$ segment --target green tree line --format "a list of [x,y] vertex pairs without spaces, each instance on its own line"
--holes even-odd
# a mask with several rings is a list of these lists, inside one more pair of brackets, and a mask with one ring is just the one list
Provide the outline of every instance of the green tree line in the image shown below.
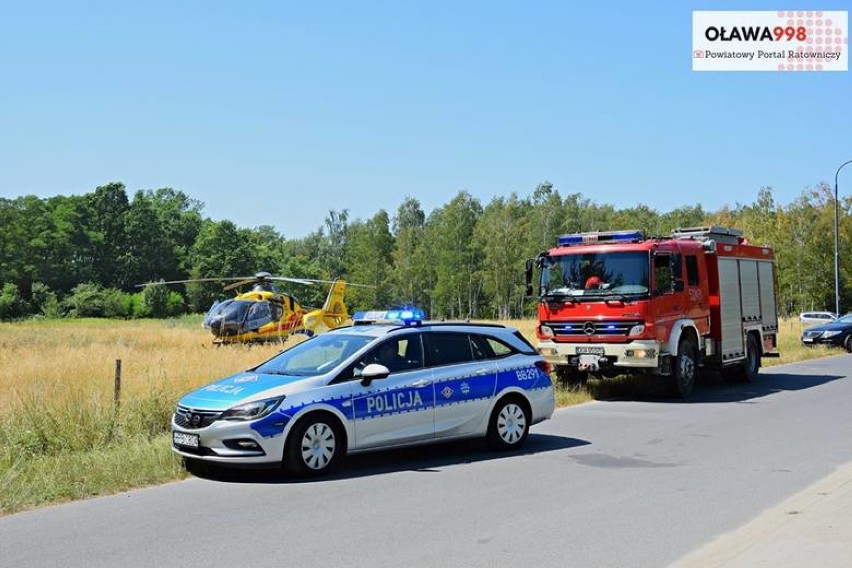
[[[565,233],[640,228],[650,235],[666,235],[675,227],[715,224],[741,229],[752,243],[769,244],[776,250],[780,308],[788,314],[807,309],[831,309],[834,305],[834,198],[830,187],[823,183],[808,189],[789,205],[776,204],[770,187],[761,188],[752,204],[736,204],[711,213],[698,204],[662,213],[646,205],[619,209],[577,193],[564,195],[545,181],[526,197],[514,194],[492,198],[486,205],[465,191],[427,214],[417,199],[407,196],[393,213],[381,209],[368,219],[351,219],[347,210],[330,210],[323,225],[303,238],[287,239],[270,225],[244,229],[227,220],[215,221],[203,216],[203,203],[171,188],[138,191],[130,198],[123,183],[109,183],[85,195],[0,199],[0,320],[30,317],[163,317],[206,310],[212,301],[222,297],[222,286],[214,283],[138,288],[137,283],[249,275],[261,270],[294,277],[328,279],[340,277],[373,287],[348,290],[350,310],[408,304],[423,307],[432,318],[517,318],[531,315],[533,303],[523,296],[523,261],[552,246],[557,235]],[[849,307],[852,296],[852,199],[845,197],[839,205],[840,221],[842,304]],[[294,284],[289,290],[307,305],[321,305],[325,290]]]

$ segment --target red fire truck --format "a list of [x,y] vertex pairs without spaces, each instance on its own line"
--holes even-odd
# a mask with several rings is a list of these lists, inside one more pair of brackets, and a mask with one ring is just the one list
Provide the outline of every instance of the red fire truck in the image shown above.
[[648,372],[665,377],[673,393],[685,398],[691,394],[699,367],[716,369],[746,382],[756,378],[762,357],[776,356],[778,322],[776,308],[774,253],[770,247],[749,245],[740,231],[716,226],[678,229],[666,238],[646,238],[641,231],[598,232],[558,236],[556,247],[526,262],[527,295],[532,295],[533,268],[540,268],[538,350],[554,367],[561,381],[580,381],[590,374],[607,377],[636,372]]

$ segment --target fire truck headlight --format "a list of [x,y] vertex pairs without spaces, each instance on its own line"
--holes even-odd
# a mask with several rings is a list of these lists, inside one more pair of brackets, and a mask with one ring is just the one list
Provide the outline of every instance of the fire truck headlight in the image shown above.
[[545,325],[541,325],[538,329],[539,335],[540,338],[545,339],[554,338],[554,333],[551,327]]
[[656,357],[656,349],[629,349],[625,351],[625,356],[629,358],[646,359],[652,359]]
[[633,337],[642,335],[645,331],[645,325],[641,324],[639,325],[633,326],[630,330],[628,334],[629,337]]

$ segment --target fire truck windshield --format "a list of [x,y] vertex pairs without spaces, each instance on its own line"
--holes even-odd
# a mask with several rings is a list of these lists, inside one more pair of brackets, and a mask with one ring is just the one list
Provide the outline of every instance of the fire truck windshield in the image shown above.
[[586,297],[647,295],[649,291],[649,271],[650,261],[648,252],[620,252],[615,251],[602,253],[579,253],[541,258],[541,295],[576,300]]

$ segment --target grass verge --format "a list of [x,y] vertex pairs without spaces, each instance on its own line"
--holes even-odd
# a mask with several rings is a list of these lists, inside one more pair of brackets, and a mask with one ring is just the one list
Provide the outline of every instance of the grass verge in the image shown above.
[[52,504],[118,492],[178,479],[186,475],[178,460],[169,449],[170,440],[166,434],[152,439],[143,437],[99,448],[53,455],[20,456],[5,452],[0,460],[0,514],[7,514],[47,504]]

